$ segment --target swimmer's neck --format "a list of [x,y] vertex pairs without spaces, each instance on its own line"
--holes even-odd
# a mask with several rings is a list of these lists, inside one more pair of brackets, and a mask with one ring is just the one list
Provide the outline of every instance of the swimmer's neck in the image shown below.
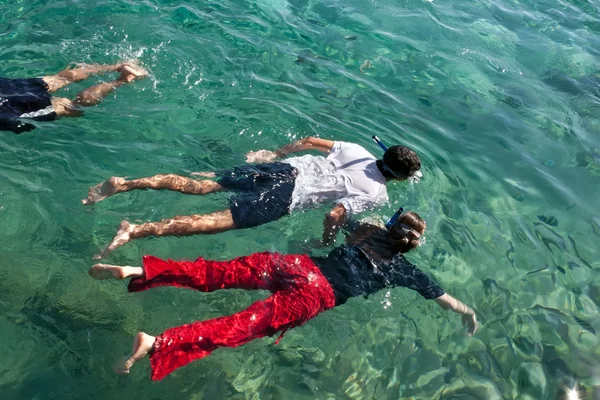
[[377,160],[376,163],[376,165],[379,171],[383,176],[386,180],[386,183],[391,181],[395,179],[395,177],[388,172],[383,169],[383,161],[381,160]]

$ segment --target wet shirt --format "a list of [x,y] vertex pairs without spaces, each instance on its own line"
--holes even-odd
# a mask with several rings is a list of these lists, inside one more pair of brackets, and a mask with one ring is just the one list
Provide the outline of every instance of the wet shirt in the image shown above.
[[382,205],[388,200],[385,178],[376,166],[376,157],[357,144],[336,141],[327,157],[309,155],[288,158],[281,161],[295,167],[298,173],[290,207],[290,211],[309,208],[317,205],[329,203],[342,204],[349,214],[359,213]]
[[375,262],[357,247],[344,245],[333,250],[325,257],[312,257],[313,261],[332,285],[336,298],[336,306],[345,303],[349,298],[364,295],[369,295],[384,289],[399,286],[408,288],[418,292],[425,299],[435,299],[446,293],[427,275],[405,259],[401,254],[396,255],[392,260]]

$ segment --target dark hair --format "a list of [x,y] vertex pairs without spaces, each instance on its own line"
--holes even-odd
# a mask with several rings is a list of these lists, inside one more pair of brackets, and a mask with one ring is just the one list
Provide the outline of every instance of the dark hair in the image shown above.
[[395,172],[408,176],[421,169],[421,162],[415,151],[403,146],[392,146],[384,153],[383,162],[386,166]]
[[[361,224],[347,239],[347,244],[358,246],[372,257],[376,259],[392,259],[397,253],[405,253],[417,247],[420,242],[420,237],[424,234],[426,227],[425,221],[415,212],[410,211],[402,214],[388,231],[384,228],[370,224]],[[410,230],[402,229],[402,225],[408,226]],[[418,235],[411,231],[416,231]]]

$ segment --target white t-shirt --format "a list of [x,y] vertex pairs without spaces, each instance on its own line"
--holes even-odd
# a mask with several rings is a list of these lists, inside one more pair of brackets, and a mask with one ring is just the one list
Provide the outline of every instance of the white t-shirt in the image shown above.
[[364,148],[356,144],[336,141],[327,157],[308,155],[281,160],[296,168],[298,172],[290,206],[290,212],[296,209],[304,209],[326,203],[342,204],[349,214],[357,213],[380,206],[388,200],[385,178],[376,166],[376,158]]

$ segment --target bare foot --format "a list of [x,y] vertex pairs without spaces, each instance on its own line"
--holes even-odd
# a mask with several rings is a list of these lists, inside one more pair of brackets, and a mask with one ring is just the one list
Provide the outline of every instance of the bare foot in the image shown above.
[[122,66],[120,72],[121,70],[121,75],[119,80],[129,83],[136,79],[140,79],[146,77],[149,73],[141,67],[133,63],[127,63]]
[[156,339],[155,337],[148,335],[143,332],[139,332],[136,336],[134,340],[132,351],[130,355],[123,358],[114,368],[115,372],[119,374],[128,374],[130,371],[130,369],[136,361],[138,361],[147,355],[147,354],[152,348]]
[[88,192],[88,197],[82,200],[82,204],[87,205],[91,205],[119,192],[120,187],[127,181],[123,178],[117,177],[111,177],[106,181],[90,188]]
[[131,224],[127,221],[122,221],[120,225],[119,229],[112,241],[106,248],[102,250],[100,254],[94,256],[94,259],[98,260],[107,256],[111,252],[130,241],[131,237],[130,237],[135,228],[135,225]]
[[107,264],[97,264],[90,268],[89,273],[93,278],[97,280],[116,279],[120,280],[126,278],[124,268],[120,266],[111,265]]

